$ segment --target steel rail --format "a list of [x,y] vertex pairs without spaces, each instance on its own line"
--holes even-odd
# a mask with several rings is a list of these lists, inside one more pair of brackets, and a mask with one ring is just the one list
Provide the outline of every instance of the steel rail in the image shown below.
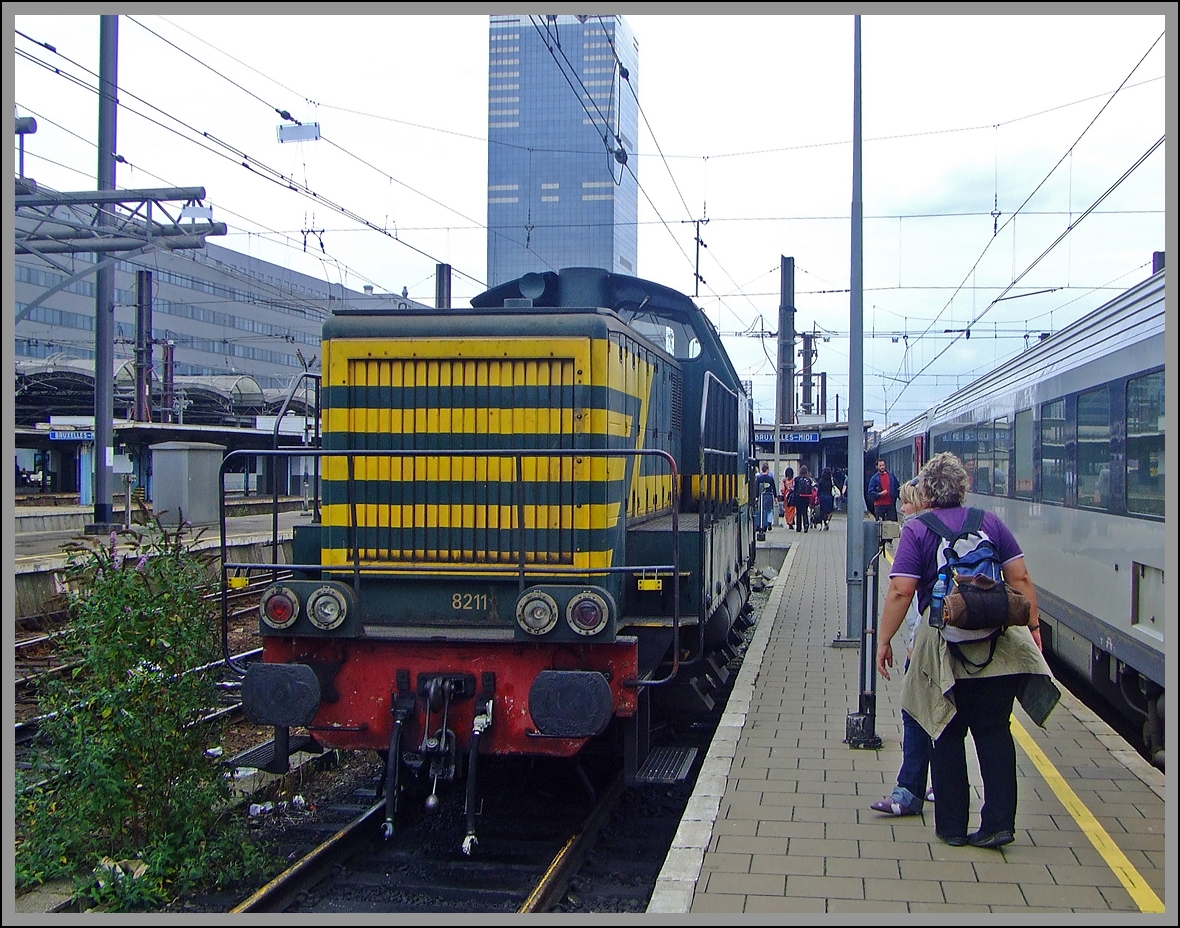
[[375,825],[385,817],[385,803],[383,799],[345,826],[290,867],[275,877],[238,905],[229,910],[230,914],[261,912],[281,912],[293,901],[297,894],[321,880],[348,850],[347,845],[349,841],[359,835],[364,828]]
[[547,911],[563,897],[570,880],[577,872],[597,838],[599,832],[609,819],[625,789],[624,777],[621,773],[603,794],[593,808],[581,830],[569,839],[551,863],[537,885],[517,913],[538,913]]

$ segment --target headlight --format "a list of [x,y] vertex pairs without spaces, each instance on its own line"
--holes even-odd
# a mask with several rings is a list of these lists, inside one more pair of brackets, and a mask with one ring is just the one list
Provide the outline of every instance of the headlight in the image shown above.
[[308,617],[311,622],[318,627],[325,630],[330,630],[340,625],[344,620],[347,614],[347,604],[342,594],[338,591],[330,587],[323,587],[312,593],[308,600]]
[[260,610],[263,621],[272,628],[279,629],[285,629],[292,625],[298,617],[300,608],[299,599],[293,591],[283,586],[272,586],[264,591],[260,599]]
[[567,624],[578,634],[586,636],[597,634],[606,627],[609,617],[609,611],[606,601],[598,594],[591,591],[583,591],[572,598],[567,606],[566,615]]
[[552,630],[558,621],[558,608],[554,599],[543,591],[533,590],[525,593],[518,601],[516,611],[517,622],[524,631],[532,635],[542,635]]

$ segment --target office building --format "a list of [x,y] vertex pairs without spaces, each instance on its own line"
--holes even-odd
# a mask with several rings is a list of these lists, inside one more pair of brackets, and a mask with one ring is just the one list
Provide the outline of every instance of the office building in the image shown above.
[[628,275],[637,275],[638,161],[635,148],[638,135],[638,45],[621,16],[491,15],[489,45],[488,282],[491,287],[525,274],[574,266],[593,266]]

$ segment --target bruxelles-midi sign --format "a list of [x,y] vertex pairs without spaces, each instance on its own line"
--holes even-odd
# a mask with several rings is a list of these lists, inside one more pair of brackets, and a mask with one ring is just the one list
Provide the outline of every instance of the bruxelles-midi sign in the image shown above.
[[94,430],[51,430],[49,436],[51,440],[94,442]]
[[[780,435],[780,440],[784,442],[817,443],[820,441],[820,432],[814,432],[805,433],[799,432],[785,432]],[[774,439],[774,433],[767,431],[766,432],[758,431],[754,433],[756,442],[766,442],[773,443]]]

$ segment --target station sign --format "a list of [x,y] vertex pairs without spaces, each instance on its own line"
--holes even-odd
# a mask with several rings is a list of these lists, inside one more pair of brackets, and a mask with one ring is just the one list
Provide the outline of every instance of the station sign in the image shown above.
[[49,436],[51,440],[68,441],[77,441],[94,442],[94,430],[51,430]]
[[[820,443],[820,432],[782,432],[779,439],[784,442],[805,443]],[[755,440],[758,442],[768,442],[773,443],[774,439],[774,433],[770,431],[755,431]]]

